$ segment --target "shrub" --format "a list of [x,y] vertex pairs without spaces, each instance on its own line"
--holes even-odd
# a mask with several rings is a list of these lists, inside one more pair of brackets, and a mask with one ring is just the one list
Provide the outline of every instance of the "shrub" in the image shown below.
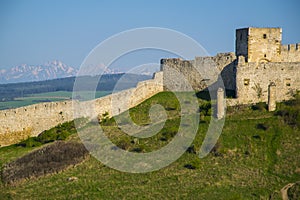
[[255,83],[255,86],[251,88],[254,89],[256,93],[258,98],[261,98],[262,94],[262,89],[259,83]]
[[278,110],[275,114],[275,115],[283,117],[284,122],[289,125],[291,126],[300,128],[300,94],[296,94],[295,99],[287,102],[281,103]]
[[209,116],[211,115],[211,111],[212,107],[211,102],[207,101],[204,101],[199,107],[199,109],[200,113],[204,115],[205,116]]
[[174,137],[178,132],[178,127],[176,126],[168,126],[164,127],[161,131],[161,135],[162,135],[160,139],[162,141],[168,141]]
[[109,114],[110,113],[106,112],[104,113],[99,117],[98,118],[98,119],[100,123],[100,125],[105,126],[112,126],[116,125],[116,123],[114,119],[115,118],[111,118],[110,119]]
[[189,163],[184,165],[185,168],[190,169],[199,169],[201,167],[201,163],[199,159],[200,158],[197,158],[193,160]]
[[217,141],[217,142],[212,149],[210,153],[215,156],[218,157],[218,156],[222,156],[222,155],[221,151],[220,153],[221,145],[219,141]]
[[269,127],[270,126],[260,123],[256,125],[256,128],[262,130],[266,131]]
[[260,102],[258,103],[257,103],[251,106],[252,110],[256,110],[263,111],[267,110],[267,104],[264,102]]
[[134,148],[130,149],[131,152],[142,153],[140,152],[145,152],[150,149],[146,148],[147,147],[143,144],[141,144],[136,147],[132,147]]
[[37,147],[42,145],[42,143],[37,140],[37,137],[32,137],[27,139],[23,141],[22,141],[19,143],[18,144],[19,146],[26,147]]
[[132,148],[131,151],[132,152],[140,153],[144,151],[143,150],[141,147],[134,147],[136,148]]
[[83,144],[72,142],[67,142],[59,141],[32,152],[14,161],[3,166],[2,175],[2,179],[4,183],[14,183],[27,178],[44,176],[44,175],[58,172],[65,169],[70,166],[77,164],[84,160],[88,153]]
[[282,116],[286,124],[293,126],[295,126],[300,127],[300,111],[294,108],[290,107],[291,108],[286,108],[282,110],[278,110],[280,111],[276,112],[276,115]]
[[123,139],[123,140],[118,141],[116,145],[120,148],[124,150],[128,150],[130,147],[130,142],[127,141]]
[[196,149],[194,145],[192,144],[191,146],[187,148],[187,152],[192,154],[196,154]]
[[29,147],[33,147],[40,146],[47,143],[53,142],[57,140],[64,140],[69,136],[72,134],[76,133],[76,129],[75,126],[74,121],[70,121],[72,122],[67,122],[50,129],[42,132],[36,137],[31,137],[24,140],[17,144],[17,146]]

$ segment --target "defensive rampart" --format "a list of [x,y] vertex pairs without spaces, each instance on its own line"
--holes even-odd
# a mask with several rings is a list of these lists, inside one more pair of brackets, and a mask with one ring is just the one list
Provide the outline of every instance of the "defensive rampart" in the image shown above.
[[36,136],[42,132],[60,124],[81,117],[96,117],[97,115],[101,115],[108,111],[110,116],[116,115],[127,110],[127,109],[137,105],[146,99],[162,91],[163,91],[162,78],[163,78],[162,71],[154,74],[153,79],[141,82],[134,88],[122,91],[100,98],[90,101],[85,102],[71,101],[41,103],[14,109],[4,110],[0,111],[0,146],[5,146],[16,143],[31,136]]

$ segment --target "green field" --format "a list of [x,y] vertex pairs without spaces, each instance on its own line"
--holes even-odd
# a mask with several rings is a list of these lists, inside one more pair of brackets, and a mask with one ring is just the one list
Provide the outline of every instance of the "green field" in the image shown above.
[[[29,95],[25,97],[19,98],[15,98],[15,100],[13,101],[0,102],[0,110],[16,108],[20,107],[34,104],[44,102],[50,102],[57,101],[70,100],[72,97],[72,92],[64,91],[56,91],[58,92],[53,92],[41,93]],[[91,99],[90,96],[94,93],[87,91],[85,92],[80,92],[80,100],[87,100]],[[110,91],[96,91],[95,96],[95,98],[98,98],[107,95],[111,93]]]
[[[16,185],[6,185],[0,182],[0,199],[281,199],[280,189],[289,183],[300,181],[300,125],[300,100],[280,104],[276,112],[267,112],[263,103],[253,106],[236,107],[228,109],[224,128],[217,144],[209,155],[201,159],[197,156],[209,125],[211,111],[207,102],[200,100],[201,111],[200,116],[199,129],[193,143],[187,152],[182,155],[177,161],[166,167],[157,171],[141,174],[135,174],[120,172],[106,166],[91,156],[82,163],[63,172],[35,179],[26,180]],[[166,108],[169,117],[162,130],[154,136],[136,141],[133,136],[125,135],[116,125],[114,119],[105,119],[101,124],[107,136],[121,148],[134,152],[148,152],[163,147],[171,141],[177,129],[180,119],[178,102],[171,93],[165,92],[156,95],[129,111],[135,123],[143,125],[149,123],[148,111],[151,105],[159,103]],[[40,147],[24,147],[14,145],[0,148],[0,166]],[[75,132],[66,139],[70,141],[80,141]],[[96,126],[95,123],[88,123],[83,130]],[[68,177],[78,177],[77,181],[68,181]]]

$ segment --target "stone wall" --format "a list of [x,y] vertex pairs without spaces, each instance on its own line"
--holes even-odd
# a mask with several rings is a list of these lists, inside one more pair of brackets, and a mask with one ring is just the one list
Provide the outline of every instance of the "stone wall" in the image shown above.
[[251,63],[239,62],[239,63],[236,69],[236,79],[237,89],[236,94],[238,99],[236,103],[241,104],[255,103],[260,101],[267,102],[268,98],[268,87],[271,82],[274,82],[276,86],[276,101],[281,101],[290,99],[292,94],[296,91],[300,89],[300,63],[283,62],[271,63]]
[[161,59],[161,69],[164,73],[163,81],[165,90],[174,91],[187,91],[191,89],[186,85],[191,85],[194,91],[200,91],[206,88],[211,85],[218,80],[220,73],[221,73],[224,84],[227,89],[235,90],[235,81],[234,70],[235,62],[236,58],[234,53],[230,52],[231,53],[220,53],[215,56],[211,57],[197,57],[193,60],[183,60],[178,58],[168,59]]
[[300,62],[300,43],[298,43],[296,44],[282,45],[281,48],[281,61],[284,62]]
[[[4,146],[16,143],[30,136],[36,136],[42,132],[60,124],[80,117],[96,117],[107,112],[112,116],[116,115],[127,110],[127,109],[137,105],[146,99],[163,90],[163,77],[162,72],[158,72],[154,76],[152,80],[148,80],[141,82],[134,88],[122,91],[100,98],[90,101],[83,102],[73,101],[54,102],[46,103],[41,103],[14,109],[4,110],[0,111],[0,146]],[[75,113],[73,109],[76,109]]]
[[280,50],[281,52],[281,35],[282,31],[281,28],[258,28],[250,27],[243,29],[237,29],[236,34],[236,50],[237,56],[243,55],[247,62],[281,62]]
[[[236,30],[236,53],[226,53],[218,54],[213,57],[196,57],[195,60],[187,61],[179,59],[163,59],[161,62],[161,68],[164,72],[164,90],[181,91],[189,90],[186,86],[188,83],[192,85],[193,90],[200,91],[208,87],[208,86],[214,90],[218,89],[219,85],[214,83],[218,78],[222,78],[226,90],[234,90],[233,97],[237,98],[227,100],[228,105],[246,104],[260,102],[260,101],[267,102],[268,96],[268,86],[272,81],[276,86],[276,101],[289,100],[294,92],[300,89],[300,44],[281,45],[282,37],[282,28],[260,28],[251,27]],[[178,77],[183,76],[184,81]]]
[[244,56],[246,62],[300,62],[300,43],[294,44],[285,45],[281,45],[282,37],[282,28],[260,28],[248,27],[250,28],[236,29],[236,56]]

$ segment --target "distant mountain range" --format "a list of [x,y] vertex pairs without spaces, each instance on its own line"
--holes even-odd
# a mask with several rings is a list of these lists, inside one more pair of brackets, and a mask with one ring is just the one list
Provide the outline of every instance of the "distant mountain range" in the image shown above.
[[[89,76],[71,77],[55,79],[42,81],[28,82],[16,83],[4,84],[0,84],[0,102],[11,101],[18,97],[25,97],[29,95],[41,93],[60,91],[67,91],[72,92],[73,90],[78,91],[109,91],[109,92],[122,90],[134,87],[136,86],[138,82],[146,80],[151,78],[151,76],[134,74],[129,74],[119,73],[117,74],[108,74],[93,76]],[[74,88],[75,80],[78,87]]]
[[60,61],[54,60],[56,61],[49,62],[43,65],[33,65],[21,64],[23,65],[13,67],[9,69],[4,69],[0,70],[0,83],[9,83],[26,82],[39,81],[59,78],[75,76],[77,74],[78,70],[72,67],[68,66]]
[[[48,62],[42,65],[32,65],[24,64],[7,69],[0,69],[0,84],[14,83],[27,82],[40,81],[56,79],[60,78],[73,77],[77,74],[79,70],[77,68],[69,66],[58,60],[53,60],[55,61]],[[105,67],[102,65],[94,66],[89,69],[85,70],[84,75],[99,75],[94,73],[103,71]],[[106,74],[114,74],[120,72],[112,71],[107,69],[103,72]]]
[[[62,78],[75,77],[80,70],[76,67],[69,66],[58,60],[53,60],[55,61],[48,62],[42,65],[34,65],[24,64],[20,65],[7,69],[0,68],[0,84],[4,84],[15,83],[41,81],[56,79]],[[80,76],[95,76],[101,74],[123,74],[119,70],[115,69],[106,68],[102,63],[98,65],[91,65],[86,67],[80,71]],[[143,66],[139,68],[134,68],[126,73],[142,75],[152,76],[155,71],[159,71],[159,65],[155,66],[149,65],[151,66]]]

